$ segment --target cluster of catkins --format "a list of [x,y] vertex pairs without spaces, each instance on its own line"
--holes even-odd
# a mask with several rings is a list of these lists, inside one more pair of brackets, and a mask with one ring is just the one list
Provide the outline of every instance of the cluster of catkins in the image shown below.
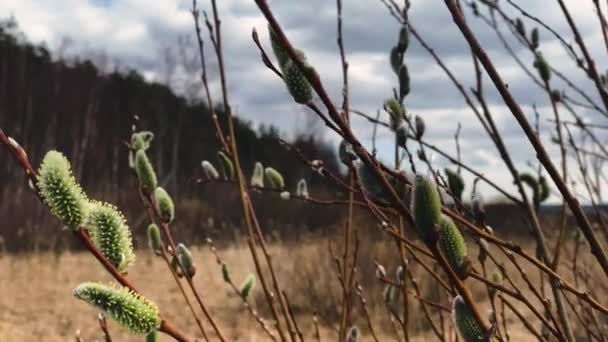
[[[53,215],[60,219],[69,229],[75,231],[81,229],[86,231],[94,244],[110,263],[121,273],[126,273],[129,266],[133,265],[135,258],[130,230],[122,213],[114,205],[90,199],[84,192],[72,174],[71,165],[65,156],[56,151],[50,151],[45,155],[37,176],[37,185],[41,196]],[[74,296],[94,306],[134,333],[149,334],[153,336],[160,325],[161,321],[156,305],[127,288],[91,282],[87,282],[78,286],[73,292]]]
[[[270,167],[265,167],[259,162],[255,162],[253,172],[250,181],[250,186],[257,189],[263,189],[267,185],[271,190],[280,191],[280,197],[285,200],[291,199],[291,193],[285,190],[286,185],[282,174],[274,168]],[[202,161],[201,166],[206,177],[211,180],[218,180],[222,179],[228,181],[233,181],[235,177],[234,167],[232,161],[221,151],[217,152],[220,172],[218,172],[214,165],[207,160]],[[296,196],[307,199],[309,195],[307,183],[305,179],[300,179],[297,184],[296,189]]]

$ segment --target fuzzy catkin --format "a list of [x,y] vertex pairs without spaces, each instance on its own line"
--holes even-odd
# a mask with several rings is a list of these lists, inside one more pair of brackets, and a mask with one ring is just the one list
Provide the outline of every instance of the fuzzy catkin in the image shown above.
[[453,300],[453,317],[458,331],[465,342],[480,342],[489,341],[484,331],[475,318],[472,312],[461,296],[456,296]]
[[75,297],[92,305],[123,326],[133,333],[140,334],[148,334],[160,327],[161,321],[156,305],[137,294],[124,287],[120,287],[110,286],[92,282],[87,282],[78,286],[72,293]]
[[41,196],[53,215],[60,219],[65,225],[72,229],[77,229],[85,220],[88,210],[88,201],[86,196],[77,182],[72,173],[70,163],[64,155],[56,151],[49,151],[45,156],[39,170],[37,177],[37,183]]
[[436,224],[438,224],[441,216],[441,204],[440,197],[435,184],[431,179],[420,176],[416,176],[413,199],[412,203],[414,216],[416,223],[417,230],[421,238],[428,243],[435,237],[436,228]]
[[92,241],[106,258],[122,273],[126,272],[128,267],[133,264],[135,257],[130,230],[121,212],[115,207],[106,203],[96,202],[92,202],[90,206],[90,212],[86,222]]
[[269,185],[272,189],[280,190],[284,188],[285,184],[283,176],[275,169],[271,167],[267,167],[265,170],[265,175]]
[[157,177],[153,167],[144,149],[136,151],[135,158],[135,170],[143,190],[150,194],[156,188],[157,184]]
[[157,187],[154,193],[156,208],[164,222],[169,223],[173,221],[175,216],[175,209],[173,201],[169,194],[161,187]]

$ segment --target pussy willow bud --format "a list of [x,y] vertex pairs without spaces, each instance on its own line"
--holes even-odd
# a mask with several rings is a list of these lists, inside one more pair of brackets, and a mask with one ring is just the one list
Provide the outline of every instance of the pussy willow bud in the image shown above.
[[86,221],[87,226],[93,242],[104,256],[121,272],[125,273],[128,267],[133,264],[135,257],[130,230],[121,212],[115,207],[107,203],[95,202],[90,203],[90,211]]
[[297,185],[297,193],[296,191],[297,196],[307,198],[309,197],[308,189],[306,180],[301,178]]
[[246,300],[251,293],[255,287],[256,282],[256,278],[254,274],[249,274],[242,284],[239,289],[239,292],[242,298]]
[[522,37],[526,37],[526,32],[524,24],[521,18],[517,18],[515,24],[516,30]]
[[401,52],[398,46],[396,46],[391,49],[390,56],[390,60],[391,66],[396,75],[399,71],[399,67],[403,64],[403,61],[404,53]]
[[276,189],[279,190],[284,188],[285,187],[285,183],[283,177],[278,171],[271,167],[267,167],[265,170],[265,175],[269,185],[272,189]]
[[225,282],[230,283],[231,281],[228,269],[226,264],[224,263],[223,262],[221,266],[222,270],[222,275],[223,279]]
[[139,295],[124,287],[120,288],[91,282],[87,282],[80,285],[72,292],[75,297],[92,305],[133,333],[142,334],[148,334],[156,330],[160,327],[161,321],[156,305]]
[[441,201],[435,184],[431,179],[417,175],[416,177],[412,204],[414,216],[418,233],[422,239],[428,243],[432,243],[436,237],[437,224],[439,223],[441,216]]
[[164,222],[168,223],[172,222],[175,216],[175,209],[173,201],[168,193],[161,187],[157,187],[154,193],[156,208]]
[[467,247],[463,237],[458,228],[450,218],[443,215],[439,222],[440,229],[439,240],[439,247],[450,265],[455,272],[460,275],[464,275],[464,267],[465,259],[467,256]]
[[235,175],[235,172],[233,164],[231,159],[226,156],[223,152],[219,151],[218,152],[217,154],[220,165],[220,168],[222,175],[226,180],[230,180],[234,179]]
[[342,140],[339,146],[339,157],[341,162],[346,165],[350,165],[350,162],[357,160],[358,158],[354,151],[353,151],[352,147],[349,143],[344,140]]
[[313,94],[312,87],[306,78],[303,72],[298,65],[291,60],[289,60],[284,64],[283,69],[283,73],[284,81],[287,87],[289,92],[292,96],[295,102],[301,104],[306,104],[312,102]]
[[399,39],[397,47],[398,49],[401,53],[405,53],[405,52],[409,46],[409,32],[407,28],[408,27],[402,27],[400,30],[399,35]]
[[145,151],[149,149],[151,141],[153,140],[154,136],[155,135],[151,132],[147,131],[144,131],[140,132],[134,132],[131,137],[130,148],[135,151],[139,150],[143,150]]
[[393,285],[389,284],[387,284],[384,289],[383,292],[383,299],[386,305],[390,305],[394,302],[395,296],[395,288]]
[[213,164],[206,160],[205,160],[203,161],[202,161],[201,165],[205,174],[208,179],[219,179],[219,173],[215,167],[214,168]]
[[158,226],[155,224],[150,224],[148,227],[147,232],[148,240],[148,244],[151,250],[153,250],[155,254],[160,255],[162,251],[162,240]]
[[268,28],[269,34],[272,48],[280,67],[282,68],[285,63],[290,59],[288,54],[286,50],[279,44],[279,41],[277,36],[275,32],[271,27],[269,23]]
[[184,244],[181,243],[177,245],[177,254],[185,272],[190,279],[196,274],[196,269],[194,264],[192,255],[190,251]]
[[282,191],[280,194],[280,198],[283,200],[289,200],[291,197],[291,193],[287,191]]
[[183,277],[183,273],[180,266],[180,261],[177,255],[173,255],[171,259],[171,264],[170,262],[171,267],[178,277],[181,278]]
[[353,327],[350,327],[347,333],[347,342],[357,342],[359,335],[359,331],[357,327],[355,326],[351,326]]
[[153,331],[147,335],[146,338],[146,342],[158,342],[159,340],[158,334],[157,331]]
[[424,162],[428,161],[427,160],[426,152],[422,149],[418,149],[417,151],[417,155],[418,159]]
[[41,196],[53,215],[60,219],[64,224],[72,229],[77,229],[83,222],[87,214],[88,208],[88,201],[80,186],[76,181],[72,173],[70,164],[66,157],[56,151],[49,151],[45,156],[39,170],[37,177],[37,184],[39,188]]
[[549,82],[549,81],[551,77],[551,70],[549,65],[543,56],[540,52],[537,52],[535,62],[534,61],[534,66],[538,71],[539,75],[544,82]]
[[461,336],[465,342],[484,341],[488,340],[485,332],[482,326],[480,326],[472,312],[461,296],[456,296],[453,300],[453,314],[456,327]]
[[465,185],[462,176],[458,173],[446,168],[445,171],[447,178],[448,183],[448,187],[450,191],[458,200],[462,200],[462,195],[464,191]]
[[538,28],[534,28],[531,33],[531,44],[533,49],[536,50],[539,46],[539,33]]
[[425,132],[426,126],[424,121],[420,116],[416,115],[415,118],[415,127],[416,133],[415,131],[416,139],[421,139],[423,136]]
[[391,97],[385,101],[384,106],[385,111],[390,114],[390,125],[392,130],[396,130],[400,126],[403,121],[405,115],[405,111],[403,107],[400,102],[395,99]]
[[405,283],[405,275],[404,268],[401,264],[396,270],[396,279],[397,283],[401,285]]
[[476,220],[482,223],[485,219],[485,202],[482,195],[481,194],[477,192],[473,192],[471,200],[471,209],[473,213]]
[[405,98],[410,92],[410,78],[407,66],[404,64],[405,65],[401,65],[398,71],[399,83],[400,89],[399,87],[400,97],[401,99]]
[[147,156],[146,152],[143,150],[138,150],[135,155],[135,170],[139,180],[141,188],[148,193],[151,193],[156,188],[157,184],[157,177],[153,167]]
[[[494,270],[491,275],[491,281],[499,285],[502,285],[503,281],[503,277],[501,272],[497,270]],[[495,296],[496,292],[497,294],[497,289],[493,287],[490,287],[489,290],[491,296]]]
[[376,267],[376,278],[381,280],[386,278],[386,271],[383,265],[379,264],[377,264]]
[[256,162],[254,166],[253,174],[251,178],[251,186],[256,187],[263,188],[264,186],[264,170],[263,166],[260,162]]

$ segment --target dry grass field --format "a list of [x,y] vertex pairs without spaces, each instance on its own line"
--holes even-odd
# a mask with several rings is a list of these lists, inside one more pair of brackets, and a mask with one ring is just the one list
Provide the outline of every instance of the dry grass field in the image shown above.
[[[97,313],[89,306],[71,297],[71,290],[84,280],[110,282],[111,278],[99,266],[94,258],[88,254],[67,252],[61,255],[49,253],[14,255],[3,255],[0,260],[0,342],[27,341],[75,341],[75,333],[79,330],[84,342],[100,340],[101,334],[96,321]],[[336,341],[335,317],[340,296],[326,242],[315,240],[295,245],[275,244],[271,249],[281,281],[289,297],[302,330],[312,340],[314,329],[311,312],[318,311],[323,341]],[[193,249],[198,271],[195,281],[211,311],[231,341],[268,341],[237,298],[223,281],[214,257],[206,246]],[[140,291],[159,305],[163,313],[200,340],[195,323],[161,259],[146,250],[139,250],[137,263],[129,275]],[[385,342],[395,340],[394,332],[382,301],[382,286],[373,276],[373,259],[379,259],[391,273],[396,267],[380,241],[361,251],[359,276],[365,289],[364,293],[380,339]],[[253,268],[248,250],[244,244],[221,248],[218,252],[229,267],[232,277],[238,285]],[[417,302],[411,305],[411,330],[416,334],[412,341],[435,340],[425,323],[420,306]],[[433,285],[424,271],[413,262],[411,265],[425,297],[433,298]],[[536,340],[514,318],[508,328],[512,341],[531,341]],[[110,321],[110,331],[115,341],[143,341],[143,337],[130,335]],[[254,304],[263,316],[268,318],[261,290],[256,288]],[[371,340],[360,311],[355,313],[365,341]],[[485,290],[478,283],[472,288],[480,301],[487,297]],[[448,298],[435,299],[441,303],[449,306]],[[528,275],[536,282],[538,274],[532,272]],[[433,311],[434,318],[438,319],[437,311]],[[487,300],[483,308],[490,308]],[[522,308],[526,316],[531,313]]]

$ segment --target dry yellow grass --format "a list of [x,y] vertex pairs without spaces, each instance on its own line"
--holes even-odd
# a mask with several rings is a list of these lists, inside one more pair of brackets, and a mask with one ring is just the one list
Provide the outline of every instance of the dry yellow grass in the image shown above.
[[[68,253],[58,256],[48,252],[34,255],[6,255],[0,258],[0,342],[25,341],[74,341],[75,332],[79,330],[85,342],[99,340],[101,336],[97,323],[95,309],[71,297],[71,290],[84,281],[110,282],[111,278],[100,267],[92,256],[82,253]],[[339,294],[331,260],[328,256],[327,242],[312,242],[295,245],[275,245],[271,247],[281,283],[289,295],[301,326],[308,336],[312,337],[312,309],[329,315],[339,302]],[[207,248],[194,248],[194,253],[198,271],[194,281],[205,301],[230,341],[268,341],[242,306],[240,299],[233,295],[221,278],[219,266]],[[193,336],[200,337],[193,319],[161,259],[146,251],[138,251],[138,261],[129,276],[144,295],[157,303],[164,314]],[[381,304],[381,285],[372,276],[364,284],[372,315],[381,340],[394,340],[393,330],[388,322],[385,308]],[[237,284],[250,272],[254,270],[247,247],[234,246],[220,249],[219,253],[229,266],[232,277]],[[385,262],[391,271],[395,268],[388,261],[389,256],[379,242],[370,244],[369,250],[362,251],[369,260],[361,258],[360,276],[373,273],[373,257]],[[434,340],[435,338],[425,327],[422,311],[417,303],[413,303],[411,327],[415,334],[413,341]],[[509,329],[513,341],[530,341],[534,340],[522,326],[513,319]],[[136,337],[128,334],[114,323],[110,323],[110,328],[115,341],[143,341],[143,337]],[[415,268],[424,292],[430,297],[432,293],[430,283],[422,270]],[[336,341],[335,327],[326,323],[321,330],[325,341]],[[267,317],[260,288],[253,300],[261,313]],[[475,286],[474,291],[481,300],[486,297],[484,289],[480,286]],[[354,314],[366,334],[366,327],[359,313]],[[446,298],[440,298],[442,304],[449,305]],[[372,340],[368,335],[364,335],[362,341]],[[210,325],[206,324],[207,331],[211,331]],[[531,272],[533,278],[538,276]]]

